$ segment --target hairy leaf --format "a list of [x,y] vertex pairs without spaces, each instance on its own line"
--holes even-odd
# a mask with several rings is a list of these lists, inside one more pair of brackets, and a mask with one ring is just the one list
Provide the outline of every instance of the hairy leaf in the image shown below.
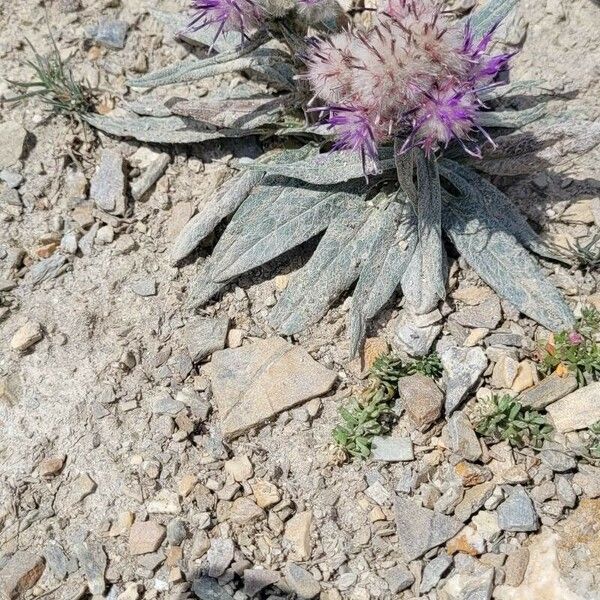
[[424,314],[434,309],[439,301],[445,297],[446,277],[446,262],[441,233],[441,190],[437,163],[435,157],[427,158],[421,150],[415,152],[415,161],[417,177],[417,198],[416,205],[412,205],[416,216],[418,239],[417,245],[402,279],[402,288],[407,302],[417,314]]
[[444,192],[444,202],[443,221],[445,230],[459,252],[486,283],[523,313],[551,330],[570,329],[574,323],[574,317],[558,291],[551,285],[534,260],[522,246],[518,243],[513,235],[504,229],[502,224],[485,203],[479,203],[473,195],[456,197]]
[[379,222],[376,210],[368,209],[363,202],[358,202],[354,207],[339,214],[334,218],[309,261],[292,279],[269,318],[271,325],[281,333],[288,335],[298,332],[321,319],[330,306],[343,292],[349,288],[359,275],[360,266],[373,243]]
[[481,127],[498,128],[519,128],[529,124],[543,117],[547,112],[545,106],[540,105],[528,109],[517,111],[502,111],[480,112],[477,118],[477,122]]
[[487,33],[499,22],[503,21],[518,4],[520,0],[487,0],[481,9],[476,10],[470,19],[476,39],[483,36]]
[[416,205],[417,199],[417,194],[414,182],[414,170],[416,149],[412,149],[406,152],[402,152],[402,144],[398,137],[394,142],[394,155],[398,180],[400,188],[412,203]]
[[500,84],[486,91],[481,92],[479,95],[480,99],[486,102],[514,94],[517,92],[528,92],[544,83],[544,80],[520,80],[522,81],[511,82],[504,84]]
[[378,221],[375,225],[376,233],[371,246],[361,267],[360,274],[353,296],[349,317],[349,333],[351,344],[351,356],[355,356],[365,335],[367,322],[375,316],[392,296],[398,287],[416,246],[417,240],[416,224],[414,218],[414,213],[407,198],[402,195],[400,202],[393,202],[383,209],[378,210],[375,217]]
[[187,307],[193,309],[204,305],[223,290],[227,286],[229,282],[215,282],[212,273],[215,262],[214,256],[210,256],[201,266],[199,271],[191,283],[188,289],[188,295],[186,303]]

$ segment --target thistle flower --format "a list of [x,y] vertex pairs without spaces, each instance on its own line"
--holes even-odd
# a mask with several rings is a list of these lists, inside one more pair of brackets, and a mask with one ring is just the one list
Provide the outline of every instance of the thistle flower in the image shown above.
[[215,40],[223,33],[229,31],[238,31],[244,40],[248,38],[248,31],[259,27],[266,17],[264,8],[254,0],[193,0],[191,7],[197,11],[188,27],[192,31],[196,31],[206,26],[217,25]]
[[[433,0],[383,0],[376,14],[375,25],[367,31],[353,28],[324,40],[314,40],[307,58],[307,72],[304,76],[309,82],[316,96],[332,107],[327,122],[332,128],[336,122],[339,136],[336,148],[350,148],[354,144],[363,156],[374,158],[373,144],[397,136],[404,140],[404,151],[419,145],[428,154],[448,145],[452,140],[458,140],[469,154],[480,156],[480,150],[471,134],[478,130],[491,141],[478,124],[478,114],[483,105],[478,96],[484,90],[490,87],[500,71],[506,68],[511,55],[489,56],[488,51],[496,26],[478,41],[469,25],[465,27],[454,25],[445,18],[438,3]],[[349,114],[357,132],[349,135]],[[360,128],[356,120],[360,114]],[[340,114],[345,117],[340,124]]]

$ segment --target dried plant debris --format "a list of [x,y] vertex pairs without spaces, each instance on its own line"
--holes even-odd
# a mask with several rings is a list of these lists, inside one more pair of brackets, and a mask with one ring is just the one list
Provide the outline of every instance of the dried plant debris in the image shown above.
[[535,410],[526,409],[514,398],[509,395],[493,395],[489,398],[479,400],[474,411],[475,430],[485,438],[493,442],[508,441],[511,445],[519,447],[530,446],[537,448],[552,434],[552,428],[545,416]]
[[570,248],[571,254],[576,263],[580,268],[587,269],[598,269],[600,266],[600,234],[597,233],[583,241],[579,239],[572,243],[570,243]]

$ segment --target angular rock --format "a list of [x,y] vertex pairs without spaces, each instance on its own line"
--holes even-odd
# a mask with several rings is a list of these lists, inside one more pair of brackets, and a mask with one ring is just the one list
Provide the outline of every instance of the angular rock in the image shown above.
[[105,577],[105,573],[107,565],[107,559],[106,554],[101,544],[93,541],[88,541],[75,544],[74,549],[81,568],[85,575],[90,592],[94,595],[103,595],[106,587]]
[[155,552],[160,546],[166,535],[166,530],[163,526],[153,521],[147,521],[145,522],[135,522],[131,527],[129,537],[129,550],[130,554],[135,556]]
[[461,309],[452,315],[451,319],[466,327],[477,328],[485,328],[491,330],[496,328],[500,322],[502,318],[501,306],[498,297],[494,295],[480,304],[473,306],[468,306]]
[[549,449],[544,449],[540,452],[539,456],[542,462],[553,471],[557,473],[561,473],[575,469],[577,465],[575,458],[561,451]]
[[240,455],[242,456],[235,457],[225,462],[224,467],[225,472],[232,477],[235,482],[242,482],[252,478],[254,472],[252,464],[246,455]]
[[467,521],[470,516],[482,508],[493,492],[495,487],[495,484],[491,482],[486,482],[472,487],[466,490],[462,500],[456,507],[454,516],[462,521]]
[[12,338],[10,344],[11,348],[16,351],[25,351],[38,342],[43,338],[43,333],[41,325],[37,322],[33,321],[29,321],[24,325],[18,329]]
[[600,420],[600,382],[595,382],[585,387],[581,388],[557,401],[547,407],[547,411],[555,427],[560,433],[564,433],[587,428]]
[[144,278],[136,281],[131,284],[131,290],[137,295],[141,297],[151,297],[157,295],[157,284],[155,279],[149,278]]
[[95,41],[101,45],[111,49],[120,49],[124,48],[128,29],[128,24],[124,21],[108,19],[105,19],[100,21],[91,33]]
[[285,579],[291,590],[303,599],[309,599],[313,598],[319,594],[321,590],[321,586],[317,580],[307,571],[301,567],[292,563],[287,566],[284,570]]
[[518,361],[508,355],[502,355],[494,366],[491,382],[492,387],[496,389],[510,389],[517,376],[519,365]]
[[264,569],[253,568],[244,570],[244,586],[243,591],[251,598],[268,586],[276,584],[280,579],[279,573],[275,571]]
[[452,563],[452,557],[445,554],[441,554],[425,565],[419,590],[423,595],[433,589],[439,582],[444,573],[447,571]]
[[582,464],[578,466],[578,470],[573,479],[573,483],[581,488],[583,492],[583,494],[589,498],[596,498],[600,497],[600,467],[590,465]]
[[124,169],[124,160],[122,155],[118,150],[112,149],[104,149],[101,155],[99,164],[91,181],[90,188],[90,196],[98,208],[107,212],[114,212],[123,213],[126,206],[126,198],[125,194],[126,184],[126,179]]
[[523,581],[529,561],[529,549],[522,547],[509,555],[505,564],[505,574],[506,572],[505,584],[514,587],[519,586]]
[[444,380],[446,388],[445,412],[448,417],[456,409],[476,383],[488,365],[488,360],[483,350],[478,347],[469,348],[451,347],[442,353],[440,357],[444,370]]
[[69,571],[68,559],[62,547],[57,542],[53,540],[46,545],[44,549],[44,557],[49,570],[58,581],[62,581],[66,578]]
[[163,489],[148,503],[147,510],[149,514],[170,514],[174,515],[179,513],[181,510],[178,493],[168,489]]
[[392,594],[396,594],[408,588],[414,583],[415,579],[414,575],[408,568],[403,565],[397,565],[380,572],[381,577],[386,581]]
[[281,338],[276,337],[258,341],[245,347],[224,350],[214,353],[208,371],[212,381],[212,387],[221,422],[223,435],[228,438],[232,438],[286,410],[329,391],[336,380],[336,374],[319,364],[302,348],[293,346]]
[[574,507],[577,501],[577,496],[571,483],[567,477],[561,476],[556,476],[554,481],[556,486],[556,496],[561,503],[570,508]]
[[563,377],[555,373],[544,379],[538,384],[522,393],[519,399],[523,406],[528,406],[533,408],[539,410],[563,398],[575,390],[578,386],[576,377],[570,374]]
[[213,538],[210,543],[210,547],[207,553],[206,558],[208,565],[208,576],[215,578],[220,577],[226,570],[233,560],[235,548],[233,540],[229,538]]
[[309,559],[311,554],[311,543],[310,532],[313,516],[312,511],[304,511],[294,515],[286,524],[283,540],[286,545],[290,548],[290,558],[293,560],[304,561]]
[[485,541],[481,534],[471,525],[466,525],[456,536],[449,540],[446,546],[446,552],[452,555],[459,553],[473,556],[477,556],[483,554],[485,550]]
[[442,593],[447,600],[491,600],[494,587],[494,569],[479,564],[479,568],[473,568],[456,572],[449,578],[441,589]]
[[6,121],[0,124],[0,170],[14,165],[20,158],[23,153],[27,132],[21,124],[13,121]]
[[198,599],[203,600],[233,600],[233,598],[216,580],[209,577],[199,577],[201,578],[194,579],[192,585],[192,590]]
[[46,458],[42,460],[38,466],[38,470],[40,475],[45,478],[54,476],[58,474],[63,468],[66,458],[64,455],[60,455]]
[[506,500],[498,506],[497,512],[499,525],[502,530],[520,532],[536,531],[539,527],[539,520],[532,501],[528,494],[522,486],[515,486],[510,493]]
[[476,461],[482,456],[482,449],[478,438],[473,429],[470,421],[464,413],[459,411],[453,414],[449,420],[447,428],[449,441],[451,449],[465,459],[472,462]]
[[396,501],[394,507],[400,551],[406,562],[418,558],[430,549],[442,544],[455,535],[462,529],[463,523],[458,520],[419,506],[414,500],[399,497]]
[[230,518],[231,522],[240,525],[245,525],[265,517],[264,511],[259,507],[256,504],[251,498],[243,497],[235,500],[231,507]]
[[393,437],[395,436],[385,437],[377,436],[373,438],[371,458],[376,461],[391,462],[395,462],[410,461],[414,460],[413,443],[409,437]]
[[281,495],[277,487],[273,484],[263,480],[258,480],[250,484],[257,504],[261,508],[268,508],[278,503],[281,499]]
[[12,600],[23,596],[25,592],[33,587],[40,578],[45,569],[45,562],[44,557],[27,552],[17,552],[6,562],[0,571],[0,597]]
[[400,378],[398,385],[399,394],[404,401],[405,408],[408,415],[418,427],[425,427],[437,421],[441,416],[444,397],[440,390],[432,379],[421,374],[415,374],[410,376]]
[[[420,357],[428,354],[434,342],[439,335],[443,326],[435,321],[430,322],[426,319],[428,315],[413,316],[407,310],[401,317],[395,329],[392,344],[395,350],[405,352],[411,356]],[[437,321],[437,315],[441,316],[438,311],[434,311]]]
[[193,362],[196,363],[219,350],[223,350],[225,347],[229,325],[229,317],[223,317],[209,318],[207,317],[193,317],[186,322],[185,329],[185,338],[188,351]]

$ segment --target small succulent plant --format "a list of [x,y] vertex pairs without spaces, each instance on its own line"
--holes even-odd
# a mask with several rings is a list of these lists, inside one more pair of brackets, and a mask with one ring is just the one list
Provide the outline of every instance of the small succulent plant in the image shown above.
[[494,442],[507,441],[514,446],[520,447],[527,446],[540,447],[545,439],[549,438],[553,430],[544,415],[537,411],[523,407],[519,401],[509,395],[494,395],[489,398],[479,400],[475,409],[474,416],[475,430],[482,436]]
[[596,381],[600,379],[600,345],[597,339],[600,332],[600,312],[592,308],[583,308],[581,317],[577,322],[575,328],[562,331],[552,336],[545,344],[541,351],[541,369],[546,375],[558,369],[565,369],[575,374],[580,385],[585,385],[589,380]]
[[590,457],[596,460],[600,460],[600,420],[591,426],[588,431],[590,438],[588,449],[589,449]]

